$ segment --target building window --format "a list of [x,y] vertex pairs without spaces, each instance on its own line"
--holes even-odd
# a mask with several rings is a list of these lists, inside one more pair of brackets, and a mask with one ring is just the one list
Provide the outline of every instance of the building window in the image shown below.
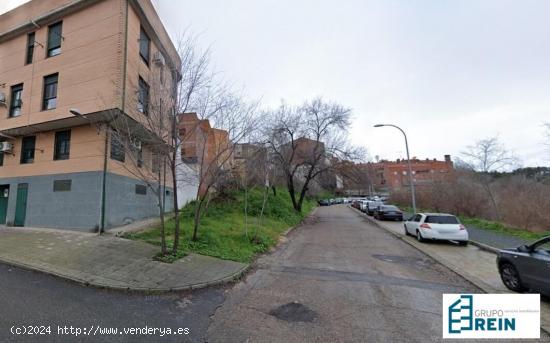
[[54,180],[53,187],[53,191],[56,192],[70,191],[71,190],[72,180]]
[[143,150],[141,146],[140,144],[140,146],[137,150],[137,165],[140,169],[143,165]]
[[158,173],[160,168],[160,155],[157,153],[152,153],[152,157],[151,168],[153,173]]
[[20,115],[21,113],[22,102],[22,98],[23,84],[17,84],[19,85],[12,86],[11,89],[11,96],[9,113],[9,117],[16,117]]
[[44,77],[43,101],[42,110],[49,110],[57,108],[57,100],[58,78],[58,74],[54,74]]
[[148,113],[149,93],[149,86],[140,76],[139,78],[139,82],[138,101],[138,109],[141,113],[146,114]]
[[48,30],[47,53],[47,57],[58,56],[61,52],[62,30],[62,22],[58,22],[49,26]]
[[22,140],[22,147],[21,154],[20,163],[23,164],[33,163],[34,159],[35,147],[35,140],[36,142],[35,136],[27,136],[29,137],[24,137]]
[[69,159],[70,151],[70,139],[71,133],[70,129],[65,131],[60,131],[55,133],[54,154],[54,160],[64,160]]
[[150,47],[150,40],[149,38],[143,29],[144,28],[140,28],[139,51],[141,57],[146,64],[149,65]]
[[4,158],[4,153],[2,152],[0,152],[0,166],[3,166]]
[[135,193],[141,195],[146,195],[147,193],[147,187],[144,185],[136,184],[135,187]]
[[33,62],[34,49],[35,41],[35,33],[33,32],[28,34],[27,39],[26,61],[26,64],[29,64]]
[[124,145],[119,136],[115,131],[111,135],[111,148],[110,155],[111,159],[113,159],[121,162],[125,162],[125,156]]

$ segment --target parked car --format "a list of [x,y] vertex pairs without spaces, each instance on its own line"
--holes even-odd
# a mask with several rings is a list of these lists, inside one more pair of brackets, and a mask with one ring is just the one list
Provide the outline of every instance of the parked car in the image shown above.
[[366,212],[367,207],[369,202],[369,200],[361,200],[360,203],[360,207],[358,208],[362,211],[360,212]]
[[361,210],[361,205],[364,200],[365,199],[354,199],[351,206],[359,210]]
[[384,219],[403,221],[403,212],[397,207],[393,205],[380,205],[374,212],[374,218],[378,219],[379,220],[386,220]]
[[467,246],[469,239],[468,232],[466,228],[459,220],[456,216],[448,214],[438,213],[417,213],[404,223],[405,234],[416,236],[417,240],[421,242],[428,240],[448,240],[457,241],[460,245]]
[[326,199],[322,199],[318,201],[318,204],[321,206],[330,206],[330,202]]
[[518,292],[530,289],[550,296],[550,235],[534,242],[534,243],[514,248],[500,250],[497,256],[497,264],[501,279],[505,286],[509,289]]
[[380,206],[384,205],[384,203],[380,201],[369,201],[367,205],[366,212],[368,215],[373,216],[376,209]]

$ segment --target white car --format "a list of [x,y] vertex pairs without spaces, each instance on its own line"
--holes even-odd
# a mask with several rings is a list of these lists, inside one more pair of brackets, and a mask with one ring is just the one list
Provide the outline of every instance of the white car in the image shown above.
[[420,243],[426,240],[449,240],[456,241],[461,245],[468,245],[469,237],[466,227],[453,215],[441,213],[418,213],[404,223],[405,230],[405,234],[415,236]]

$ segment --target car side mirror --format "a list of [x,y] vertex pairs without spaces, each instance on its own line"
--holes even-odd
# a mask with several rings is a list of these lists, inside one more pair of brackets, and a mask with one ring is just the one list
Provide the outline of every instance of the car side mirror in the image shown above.
[[533,247],[529,245],[523,245],[521,246],[517,249],[521,252],[531,253],[533,251]]

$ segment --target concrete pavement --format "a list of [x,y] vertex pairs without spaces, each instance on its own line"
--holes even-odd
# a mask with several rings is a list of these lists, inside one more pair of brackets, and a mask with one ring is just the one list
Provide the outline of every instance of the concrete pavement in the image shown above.
[[[513,293],[505,287],[500,278],[496,264],[496,255],[491,252],[470,244],[468,247],[462,247],[450,242],[430,242],[420,243],[413,237],[405,236],[403,222],[382,221],[378,221],[359,212],[355,212],[361,215],[367,221],[387,230],[414,247],[425,253],[436,260],[473,283],[487,293]],[[550,333],[550,302],[546,301],[541,301],[541,325],[544,330]]]
[[260,258],[255,271],[228,292],[226,301],[213,316],[213,321],[207,333],[207,342],[436,342],[442,341],[442,293],[480,292],[475,286],[393,235],[367,222],[357,213],[345,206],[320,207],[315,215],[308,218],[303,225],[289,234],[288,240],[275,253]]
[[221,283],[232,280],[240,276],[249,267],[245,264],[196,254],[191,254],[171,264],[159,262],[152,259],[159,251],[159,247],[142,242],[124,239],[108,235],[98,236],[94,234],[64,230],[19,228],[4,228],[0,229],[0,262],[47,273],[85,284],[114,289],[145,291],[163,291],[193,289]]

